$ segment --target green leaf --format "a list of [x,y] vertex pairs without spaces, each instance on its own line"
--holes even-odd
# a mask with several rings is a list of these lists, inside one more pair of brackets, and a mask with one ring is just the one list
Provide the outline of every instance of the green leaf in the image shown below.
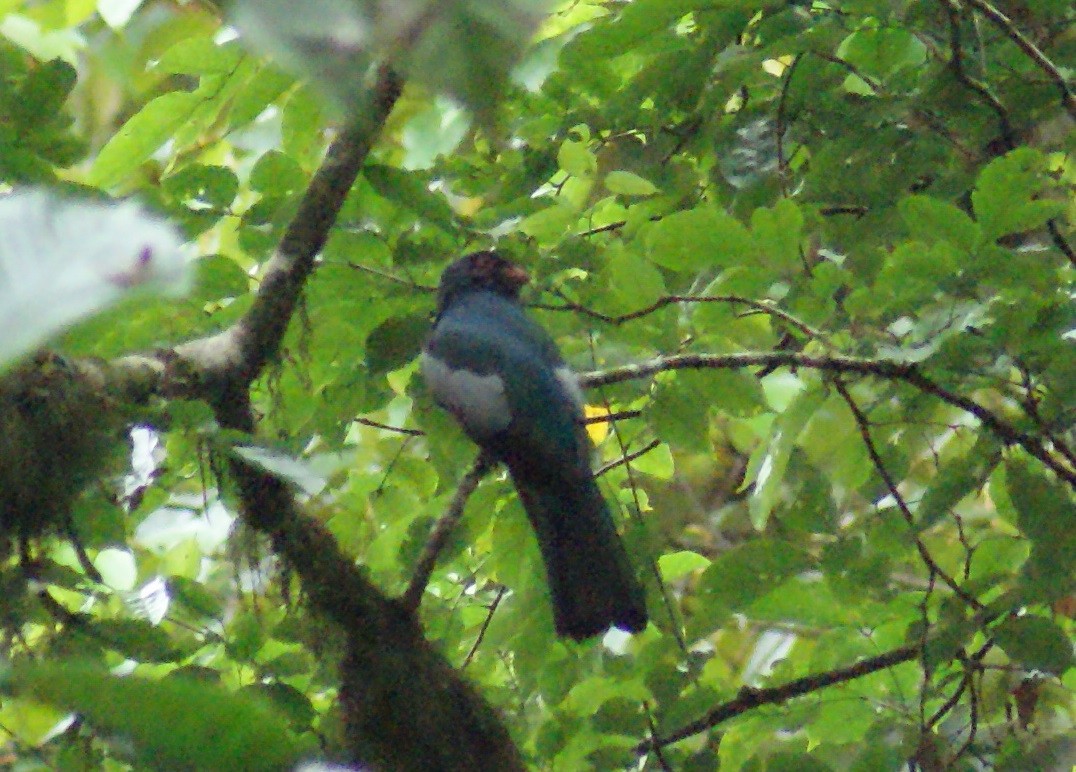
[[991,162],[980,173],[972,198],[975,215],[987,238],[993,240],[1006,235],[1027,231],[1041,226],[1049,219],[1063,213],[1065,206],[1063,201],[1038,199],[1043,190],[1045,179],[1045,165],[1042,153],[1027,147],[1021,147]]
[[825,400],[827,392],[822,386],[814,385],[800,392],[773,422],[768,443],[759,446],[759,450],[753,455],[745,475],[744,484],[755,482],[749,502],[752,525],[759,530],[764,529],[786,483],[785,474],[789,459],[804,428]]
[[303,189],[307,182],[307,177],[296,161],[287,155],[278,151],[269,151],[260,157],[251,171],[249,182],[251,189],[267,196],[286,196]]
[[241,296],[249,291],[251,279],[236,261],[222,255],[208,255],[198,259],[193,266],[195,277],[191,297],[195,300],[205,302]]
[[302,730],[310,727],[317,714],[309,698],[296,688],[288,684],[280,682],[254,684],[245,688],[242,693],[254,695],[260,702],[273,705],[282,715],[287,716],[291,725],[297,730]]
[[131,676],[124,678],[114,677],[96,667],[76,662],[23,662],[13,667],[8,678],[15,693],[71,711],[77,711],[100,731],[122,735],[132,740],[144,764],[175,769],[215,770],[233,769],[278,770],[291,767],[299,758],[300,748],[284,721],[264,703],[226,691],[211,684],[187,679],[150,680]]
[[180,41],[165,52],[157,62],[157,69],[164,73],[195,75],[220,74],[229,73],[237,67],[243,55],[242,49],[234,42],[219,45],[208,37],[194,37]]
[[92,184],[102,187],[110,187],[120,182],[170,139],[175,132],[187,121],[199,103],[199,97],[192,93],[180,92],[170,92],[152,100],[131,117],[100,151],[89,173],[89,179]]
[[659,559],[658,566],[663,579],[668,582],[674,582],[693,572],[706,568],[710,565],[711,560],[695,552],[683,550],[662,555]]
[[1066,489],[1054,479],[1023,458],[1009,458],[1005,464],[1005,480],[1009,498],[1017,513],[1017,525],[1033,544],[1031,554],[1024,565],[1024,583],[1029,595],[1028,600],[1047,601],[1065,596],[1076,590],[1076,581],[1071,570],[1071,556],[1076,553],[1076,530],[1072,526],[1076,504]]
[[571,226],[575,224],[579,218],[578,212],[558,198],[551,205],[524,218],[519,227],[521,232],[532,237],[542,244],[551,244],[558,243]]
[[882,28],[866,28],[857,31],[844,40],[837,50],[837,55],[861,70],[878,78],[884,78],[904,68],[917,67],[926,60],[927,50],[923,42],[909,30],[898,27],[886,27]]
[[187,577],[181,576],[172,576],[168,582],[168,587],[176,602],[198,615],[208,618],[218,617],[222,612],[223,602],[203,584]]
[[20,99],[10,105],[11,118],[27,128],[46,125],[55,121],[77,80],[76,70],[68,63],[58,58],[41,65],[30,71],[20,90]]
[[426,220],[450,233],[456,231],[455,216],[442,195],[431,192],[420,178],[393,167],[369,164],[364,167],[363,174],[372,187],[383,197],[401,204]]
[[658,188],[648,180],[631,172],[620,170],[616,170],[608,173],[605,178],[604,184],[609,191],[622,195],[639,196],[649,196],[658,192]]
[[417,357],[421,349],[422,343],[430,328],[431,320],[428,314],[417,313],[391,317],[372,331],[366,339],[366,363],[372,375],[383,374],[403,366]]
[[777,271],[785,272],[798,269],[803,265],[800,247],[802,236],[803,216],[797,204],[791,199],[783,198],[771,209],[762,208],[756,209],[752,215],[752,232],[757,250],[764,264],[771,266]]
[[912,236],[927,243],[937,240],[947,241],[968,254],[979,245],[981,237],[981,229],[964,211],[947,202],[923,195],[913,195],[900,202],[899,207],[902,216]]
[[1006,619],[995,629],[995,638],[999,646],[1014,660],[1021,664],[1026,669],[1042,671],[1053,675],[1060,676],[1076,663],[1073,656],[1072,643],[1067,634],[1052,620],[1038,616],[1027,615]]
[[659,480],[670,480],[675,470],[674,461],[671,451],[667,443],[662,443],[657,446],[632,462],[633,469]]
[[633,251],[623,248],[614,248],[609,249],[608,262],[600,277],[609,289],[608,295],[602,299],[604,307],[612,311],[625,312],[647,307],[666,294],[664,279],[656,268]]
[[235,172],[225,167],[193,164],[164,179],[162,184],[165,191],[175,199],[187,207],[198,209],[203,208],[226,209],[230,207],[238,192],[239,184]]
[[642,234],[648,259],[655,264],[674,270],[697,270],[705,268],[718,268],[736,264],[753,254],[754,243],[746,228],[738,221],[726,213],[710,206],[703,206],[694,209],[673,213],[643,229]]
[[157,662],[161,663],[174,661],[183,655],[164,630],[140,619],[110,619],[91,622],[87,629],[88,633],[127,658],[146,663]]
[[597,159],[589,149],[586,142],[572,139],[568,139],[563,142],[558,152],[558,164],[561,169],[570,174],[578,176],[585,176],[593,173],[597,168]]
[[955,505],[968,495],[981,489],[1001,459],[1001,446],[989,433],[982,433],[968,452],[946,459],[935,474],[921,500],[917,512],[917,527],[922,530],[931,528],[942,518],[946,516]]
[[699,580],[699,597],[703,602],[708,613],[719,614],[718,618],[704,620],[700,618],[697,623],[705,628],[706,624],[719,625],[725,613],[744,610],[757,599],[765,595],[787,578],[803,571],[810,564],[807,555],[799,549],[785,542],[764,538],[759,538],[729,550],[713,561]]
[[708,390],[710,385],[708,374],[682,370],[659,377],[647,415],[653,427],[655,434],[676,447],[698,452],[709,449],[709,405]]

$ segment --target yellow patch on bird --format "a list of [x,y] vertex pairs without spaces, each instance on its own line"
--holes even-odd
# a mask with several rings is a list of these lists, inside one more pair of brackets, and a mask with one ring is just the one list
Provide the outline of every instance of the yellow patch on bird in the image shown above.
[[[606,421],[587,422],[586,429],[588,434],[593,444],[598,445],[608,436],[609,428],[609,423]],[[599,406],[584,404],[584,414],[587,419],[608,416],[610,412],[605,406]]]

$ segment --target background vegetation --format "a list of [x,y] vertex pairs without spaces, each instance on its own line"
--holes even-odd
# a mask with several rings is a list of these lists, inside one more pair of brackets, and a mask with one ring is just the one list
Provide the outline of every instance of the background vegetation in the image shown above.
[[[196,247],[193,288],[183,300],[134,297],[51,340],[48,352],[8,365],[0,383],[0,747],[13,769],[281,769],[313,757],[402,769],[1069,769],[1076,758],[1073,649],[1076,459],[1076,205],[1074,201],[1076,10],[1062,0],[843,0],[787,3],[738,0],[577,0],[540,12],[529,2],[312,3],[305,13],[271,1],[219,9],[209,3],[0,0],[0,183],[82,195],[133,196],[179,225]],[[647,584],[653,623],[644,633],[577,644],[555,638],[535,542],[507,480],[474,464],[475,450],[430,399],[414,371],[440,269],[465,251],[493,246],[526,266],[535,280],[528,301],[584,377],[605,490]],[[76,265],[82,239],[66,243]]]

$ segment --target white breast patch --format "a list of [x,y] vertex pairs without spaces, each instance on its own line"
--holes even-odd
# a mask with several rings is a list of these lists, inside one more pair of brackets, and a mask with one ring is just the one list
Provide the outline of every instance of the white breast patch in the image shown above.
[[452,369],[446,363],[423,351],[420,361],[423,374],[428,386],[438,403],[455,415],[469,434],[480,437],[494,434],[506,429],[513,417],[506,397],[504,383],[497,374],[479,375],[465,369]]
[[569,397],[575,404],[578,410],[582,412],[585,402],[584,397],[579,385],[576,373],[569,366],[563,365],[554,371],[556,377],[567,393]]

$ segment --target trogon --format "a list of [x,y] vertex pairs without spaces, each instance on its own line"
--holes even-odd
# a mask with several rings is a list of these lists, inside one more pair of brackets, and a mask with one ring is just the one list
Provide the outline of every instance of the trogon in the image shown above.
[[448,266],[440,278],[436,319],[421,356],[423,374],[434,399],[458,420],[466,434],[490,455],[505,464],[536,534],[545,566],[557,633],[580,640],[614,627],[638,633],[648,624],[645,598],[609,510],[598,489],[590,463],[592,449],[583,421],[583,398],[576,379],[547,332],[527,316],[519,300],[520,289],[530,280],[526,271],[491,251],[467,255]]

